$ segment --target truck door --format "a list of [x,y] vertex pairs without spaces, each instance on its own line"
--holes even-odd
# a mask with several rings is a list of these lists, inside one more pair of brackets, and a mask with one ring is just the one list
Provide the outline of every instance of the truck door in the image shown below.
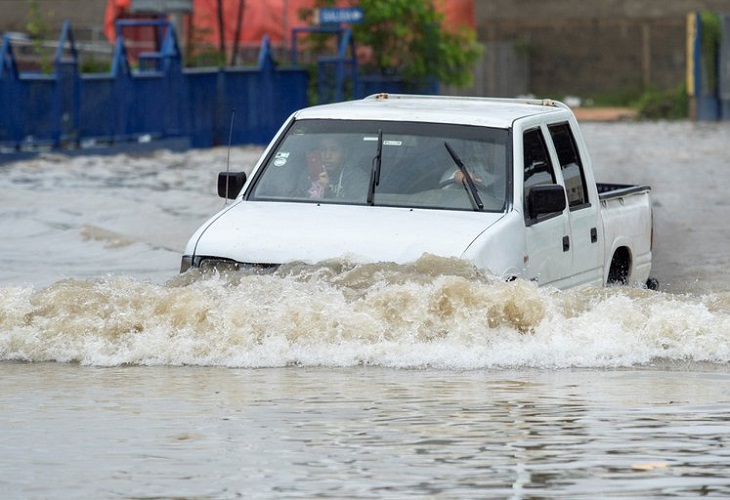
[[603,234],[600,216],[600,204],[596,198],[592,203],[583,162],[569,123],[565,122],[548,126],[567,196],[571,236],[572,260],[572,279],[571,286],[585,284],[603,285]]
[[526,231],[525,278],[535,281],[540,285],[551,284],[559,287],[563,285],[560,281],[571,274],[572,252],[570,229],[566,208],[564,212],[531,218],[527,205],[530,190],[537,185],[557,183],[557,177],[542,129],[537,127],[524,131],[523,148],[524,166],[523,183],[524,193],[523,197]]

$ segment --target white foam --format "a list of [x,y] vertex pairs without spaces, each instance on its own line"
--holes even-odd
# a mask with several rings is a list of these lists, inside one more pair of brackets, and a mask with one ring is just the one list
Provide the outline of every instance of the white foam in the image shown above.
[[537,288],[526,282],[503,283],[456,274],[423,275],[406,266],[370,266],[371,282],[364,281],[358,265],[336,274],[327,266],[306,272],[201,278],[188,283],[181,279],[162,285],[125,278],[61,281],[43,289],[23,288],[0,288],[0,351],[2,360],[78,362],[93,365],[192,365],[246,367],[371,365],[404,368],[470,369],[516,367],[554,368],[577,367],[624,367],[661,362],[701,362],[724,363],[730,361],[730,313],[720,305],[730,303],[730,296],[714,295],[712,311],[707,305],[708,297],[684,297],[644,290],[621,288],[562,292]]

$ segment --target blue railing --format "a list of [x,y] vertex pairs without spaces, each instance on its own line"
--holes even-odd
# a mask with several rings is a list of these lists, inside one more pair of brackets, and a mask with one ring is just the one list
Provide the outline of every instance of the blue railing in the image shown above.
[[[308,105],[309,72],[297,64],[297,34],[323,29],[295,29],[292,34],[292,63],[289,68],[275,65],[268,36],[262,42],[257,66],[248,68],[184,68],[173,25],[163,20],[119,20],[116,26],[117,37],[110,70],[104,73],[80,73],[78,55],[70,25],[64,23],[51,74],[19,71],[10,38],[4,37],[0,49],[0,151],[36,151],[42,148],[82,149],[91,145],[122,145],[142,140],[181,139],[191,147],[202,148],[228,143],[230,137],[232,144],[267,144],[291,112]],[[400,80],[377,76],[359,76],[355,48],[351,31],[339,28],[327,28],[338,37],[337,54],[317,59],[318,103],[335,102],[385,91],[394,93],[411,92],[438,93],[438,84],[419,89],[410,89]],[[124,27],[141,27],[155,29],[154,39],[159,51],[138,54],[138,69],[132,69],[122,33]],[[231,130],[231,119],[235,109],[235,119]]]
[[188,138],[191,147],[208,147],[228,142],[231,112],[237,110],[232,139],[233,144],[263,144],[269,141],[290,113],[307,105],[308,72],[300,68],[280,68],[274,64],[268,39],[263,40],[257,67],[242,69],[216,68],[184,69],[173,26],[165,21],[119,21],[119,27],[137,23],[152,25],[163,33],[160,51],[140,54],[139,70],[131,69],[122,35],[118,36],[110,72],[80,75],[78,57],[70,26],[65,22],[56,55],[54,71],[49,74],[19,72],[9,38],[3,38],[0,50],[0,146],[4,150],[31,150],[43,147],[62,148],[79,148],[90,143],[115,144],[147,138]]

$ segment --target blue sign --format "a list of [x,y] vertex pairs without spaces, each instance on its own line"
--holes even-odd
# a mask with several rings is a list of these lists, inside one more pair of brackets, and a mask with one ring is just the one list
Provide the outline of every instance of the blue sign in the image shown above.
[[359,23],[363,21],[364,17],[363,9],[360,7],[353,7],[349,8],[318,8],[318,18],[319,24],[348,23]]

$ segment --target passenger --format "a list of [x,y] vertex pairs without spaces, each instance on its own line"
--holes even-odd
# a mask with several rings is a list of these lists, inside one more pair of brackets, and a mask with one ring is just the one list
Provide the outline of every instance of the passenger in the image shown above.
[[321,140],[320,151],[321,165],[317,165],[309,192],[310,198],[314,199],[329,198],[345,198],[352,199],[365,198],[369,181],[369,176],[351,157],[349,149],[341,141],[334,137],[326,137]]

